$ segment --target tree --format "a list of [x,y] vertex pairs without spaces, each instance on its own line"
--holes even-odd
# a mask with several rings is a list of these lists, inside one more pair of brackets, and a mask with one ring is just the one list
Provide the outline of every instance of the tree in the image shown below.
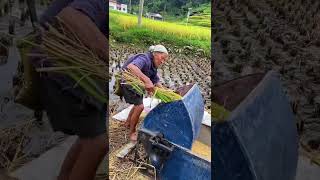
[[[160,13],[172,16],[181,16],[185,17],[190,7],[194,9],[205,3],[207,4],[212,2],[209,0],[151,0],[147,1],[144,1],[144,7],[143,5],[144,12],[147,12]],[[130,4],[130,1],[131,1],[131,12],[135,12],[134,11],[138,13],[139,5],[139,1],[141,0],[121,0],[125,2]]]
[[139,5],[139,9],[138,22],[138,26],[141,27],[142,25],[142,20],[143,8],[144,0],[140,0]]
[[132,6],[131,1],[132,0],[129,0],[129,6],[128,10],[129,8],[129,13],[131,13]]

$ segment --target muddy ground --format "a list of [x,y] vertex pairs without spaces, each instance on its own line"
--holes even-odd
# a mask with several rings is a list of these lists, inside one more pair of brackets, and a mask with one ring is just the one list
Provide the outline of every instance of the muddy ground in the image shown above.
[[308,144],[314,149],[319,149],[320,137],[320,36],[320,26],[319,22],[320,14],[320,1],[312,0],[240,0],[222,0],[214,6],[213,46],[214,50],[213,57],[215,61],[214,70],[214,77],[217,84],[243,75],[258,72],[264,72],[272,69],[276,71],[280,74],[284,89],[289,98],[299,127],[299,131],[302,142]]

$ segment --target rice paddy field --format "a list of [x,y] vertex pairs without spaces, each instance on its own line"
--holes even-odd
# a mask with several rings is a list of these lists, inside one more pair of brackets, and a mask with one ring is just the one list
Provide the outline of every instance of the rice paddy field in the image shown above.
[[205,4],[192,11],[195,13],[193,15],[189,17],[188,23],[189,23],[193,25],[205,27],[211,27],[211,4]]
[[117,12],[110,10],[109,15],[109,19],[110,37],[120,42],[131,43],[136,43],[140,44],[143,43],[146,47],[148,44],[164,42],[168,44],[174,45],[178,47],[192,46],[196,49],[201,49],[209,58],[211,47],[211,32],[210,28],[198,26],[188,25],[170,22],[152,20],[147,18],[143,18],[142,23],[142,27],[140,28],[137,27],[137,23],[138,19],[136,15],[134,15]]
[[[205,28],[197,26],[189,26],[181,25],[169,22],[161,21],[156,21],[151,19],[145,18],[143,18],[142,28],[143,27],[149,29],[154,32],[160,32],[162,33],[174,35],[183,38],[187,38],[201,40],[205,40],[210,41],[211,37],[211,32],[209,28]],[[109,19],[115,21],[120,25],[123,30],[127,30],[129,29],[137,26],[138,19],[137,16],[115,12],[111,11],[109,14]]]
[[301,142],[314,150],[319,150],[320,138],[320,72],[320,38],[319,29],[320,25],[317,18],[320,14],[320,2],[312,0],[295,1],[289,0],[264,0],[254,1],[246,0],[242,1],[224,0],[219,2],[213,14],[214,20],[212,29],[214,34],[213,41],[213,46],[215,50],[213,58],[215,60],[214,77],[217,83],[239,77],[243,75],[258,72],[264,72],[272,69],[280,73],[283,85],[291,103],[297,125],[300,135]]

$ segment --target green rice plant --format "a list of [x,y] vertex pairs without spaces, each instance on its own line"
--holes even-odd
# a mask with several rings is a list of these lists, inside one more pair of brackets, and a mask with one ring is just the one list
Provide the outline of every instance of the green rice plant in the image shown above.
[[[175,101],[183,99],[181,98],[183,97],[176,93],[172,90],[165,88],[155,87],[155,90],[153,96],[154,97],[161,100],[162,102],[167,103]],[[138,94],[143,95],[145,91],[144,84],[141,79],[129,71],[123,71],[122,74],[123,77],[126,82],[126,84],[129,84]]]
[[[167,34],[176,35],[174,36],[181,37],[191,39],[206,40],[210,41],[211,37],[211,32],[210,28],[201,27],[195,26],[187,26],[185,25],[168,22],[161,21],[157,21],[150,19],[147,18],[143,18],[143,20],[142,27],[145,28],[149,29],[155,32],[159,32]],[[137,17],[132,15],[124,15],[120,13],[115,13],[112,11],[110,11],[109,16],[110,21],[116,22],[118,24],[124,29],[122,30],[128,30],[128,29],[137,27]]]
[[107,62],[101,61],[99,57],[91,50],[83,44],[74,32],[70,29],[59,19],[60,25],[58,29],[50,25],[48,30],[42,32],[42,44],[36,44],[27,40],[23,40],[34,46],[39,47],[43,50],[44,54],[32,54],[32,56],[42,56],[50,59],[53,64],[53,67],[46,67],[35,69],[39,72],[54,72],[63,73],[67,75],[76,81],[75,86],[79,85],[90,94],[98,100],[106,104],[107,100],[105,90],[99,84],[101,82],[108,82],[108,77]]

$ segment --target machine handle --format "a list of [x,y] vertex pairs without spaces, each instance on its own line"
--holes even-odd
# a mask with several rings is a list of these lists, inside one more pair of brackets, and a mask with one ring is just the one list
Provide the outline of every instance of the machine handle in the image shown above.
[[149,141],[150,141],[152,145],[158,148],[167,152],[171,152],[170,153],[173,151],[174,147],[172,144],[159,135],[155,135],[155,136],[150,137]]

